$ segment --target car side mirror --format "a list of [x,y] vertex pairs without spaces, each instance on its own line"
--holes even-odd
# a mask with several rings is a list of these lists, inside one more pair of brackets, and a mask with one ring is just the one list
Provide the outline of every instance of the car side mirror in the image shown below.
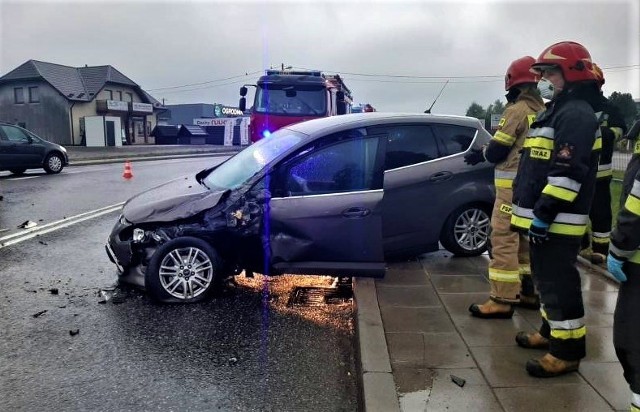
[[243,112],[247,111],[246,110],[246,99],[245,97],[241,97],[239,101],[239,110],[241,110]]
[[243,86],[240,89],[240,96],[244,97],[245,96],[246,96],[248,91],[247,87]]

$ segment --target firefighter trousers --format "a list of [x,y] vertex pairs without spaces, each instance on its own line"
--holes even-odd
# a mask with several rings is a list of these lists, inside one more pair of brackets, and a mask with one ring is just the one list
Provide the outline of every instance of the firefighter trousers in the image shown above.
[[[608,253],[608,248],[612,223],[611,196],[611,192],[610,188],[611,182],[611,176],[606,178],[601,178],[596,181],[594,196],[589,215],[591,222],[591,242],[592,252],[601,254],[606,256]],[[583,249],[589,245],[589,234],[587,233],[583,242]]]
[[531,275],[528,239],[518,232],[512,231],[510,227],[512,198],[512,189],[496,187],[496,198],[492,212],[490,241],[491,245],[491,259],[489,265],[489,278],[491,286],[491,299],[497,302],[510,304],[519,302],[520,293],[531,296],[535,295]]
[[620,285],[617,302],[614,314],[614,324],[613,328],[614,340],[614,347],[618,358],[623,368],[625,380],[629,383],[631,391],[636,394],[640,394],[640,329],[638,326],[640,323],[640,265],[626,262],[623,268],[628,280]]
[[534,282],[540,295],[541,304],[542,324],[539,333],[550,340],[549,352],[557,358],[569,361],[579,360],[585,356],[585,347],[586,329],[584,325],[584,310],[582,296],[580,275],[576,265],[581,243],[580,237],[551,237],[541,245],[530,244],[531,258],[531,266]]

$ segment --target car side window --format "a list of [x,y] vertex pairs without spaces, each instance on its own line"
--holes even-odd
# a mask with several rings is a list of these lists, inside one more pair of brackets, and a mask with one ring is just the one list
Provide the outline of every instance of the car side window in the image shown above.
[[466,151],[471,144],[477,131],[475,128],[455,125],[439,124],[434,124],[433,127],[446,156],[455,154]]
[[10,142],[19,143],[23,143],[28,142],[28,137],[21,129],[11,126],[4,125],[0,125],[0,127],[4,135]]
[[420,163],[436,159],[440,156],[435,138],[429,125],[385,125],[371,127],[367,129],[369,134],[387,134],[388,138],[385,159],[385,170],[388,170]]
[[377,181],[375,177],[376,161],[378,150],[379,138],[359,138],[346,140],[308,151],[287,166],[283,177],[284,191],[285,195],[292,196],[324,194],[359,191],[376,189]]

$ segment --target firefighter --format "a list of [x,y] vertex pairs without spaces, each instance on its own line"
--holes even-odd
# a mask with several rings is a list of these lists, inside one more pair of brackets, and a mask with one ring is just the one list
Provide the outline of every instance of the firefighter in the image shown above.
[[609,272],[621,282],[616,306],[614,314],[614,345],[616,352],[624,371],[624,377],[629,384],[632,392],[631,411],[640,411],[640,330],[638,326],[638,316],[640,312],[640,170],[634,177],[634,181],[630,192],[624,200],[624,205],[618,215],[616,226],[612,234],[607,263]]
[[543,98],[550,100],[545,111],[539,113],[525,140],[514,188],[511,225],[517,230],[528,231],[530,244],[531,269],[541,302],[542,325],[537,333],[518,332],[516,339],[518,345],[527,348],[549,349],[542,358],[529,360],[525,366],[529,374],[536,377],[553,377],[577,370],[581,359],[585,356],[585,340],[584,311],[579,273],[576,264],[582,238],[587,228],[588,216],[593,196],[601,143],[599,123],[595,113],[600,110],[597,83],[589,52],[581,44],[565,41],[548,46],[531,67],[543,77],[537,84]]
[[634,182],[634,178],[638,171],[640,171],[640,118],[637,118],[635,122],[625,137],[627,139],[633,144],[633,153],[631,159],[628,164],[624,175],[620,206],[623,206],[626,198],[630,192]]
[[[595,192],[589,216],[591,223],[591,233],[586,233],[583,239],[581,255],[595,264],[604,264],[608,253],[609,238],[611,230],[612,218],[610,185],[612,180],[612,158],[614,147],[614,143],[622,137],[626,130],[626,126],[617,108],[609,103],[600,90],[605,82],[602,70],[594,63],[595,72],[600,91],[601,104],[604,108],[601,117],[600,129],[602,137],[602,147],[597,174]],[[591,245],[591,253],[587,250]]]
[[530,270],[528,241],[524,235],[510,230],[512,194],[512,185],[517,171],[521,149],[530,125],[534,121],[536,113],[544,109],[544,104],[536,88],[538,76],[529,70],[536,59],[530,56],[526,56],[512,62],[508,68],[505,77],[505,86],[507,102],[503,116],[499,123],[498,129],[482,153],[472,152],[465,157],[465,161],[470,164],[475,164],[485,159],[495,164],[495,177],[496,197],[491,219],[491,238],[492,252],[488,270],[491,289],[489,300],[482,304],[473,304],[468,308],[472,315],[481,318],[510,318],[514,312],[512,305],[517,304],[536,309],[539,305],[534,289]]

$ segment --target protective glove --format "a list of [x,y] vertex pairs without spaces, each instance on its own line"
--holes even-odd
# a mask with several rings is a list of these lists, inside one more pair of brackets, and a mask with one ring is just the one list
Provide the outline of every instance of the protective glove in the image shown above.
[[622,269],[624,261],[619,259],[615,257],[609,252],[607,260],[607,268],[610,274],[616,279],[621,282],[626,282],[627,278]]
[[548,240],[548,229],[550,225],[536,217],[535,216],[529,229],[529,237],[530,243],[536,245],[540,245]]
[[468,152],[470,153],[465,154],[464,159],[465,163],[472,165],[472,166],[485,161],[486,160],[482,149],[472,149]]

